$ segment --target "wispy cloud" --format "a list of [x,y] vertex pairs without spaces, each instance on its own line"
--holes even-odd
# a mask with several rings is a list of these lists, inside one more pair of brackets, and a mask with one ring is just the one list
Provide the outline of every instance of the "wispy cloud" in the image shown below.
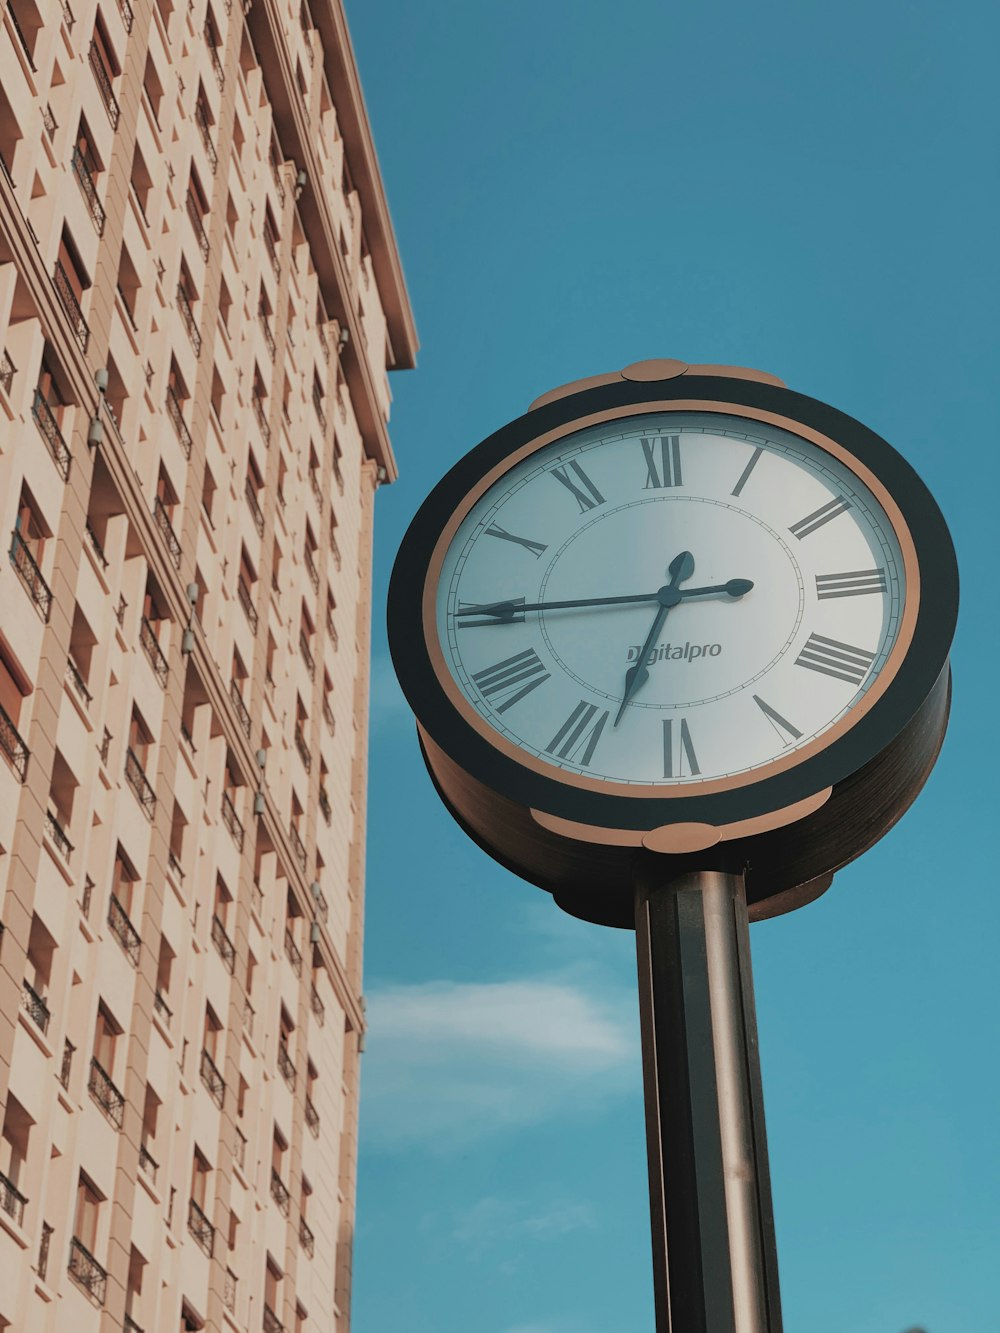
[[577,978],[558,977],[490,983],[441,982],[376,989],[368,996],[369,1038],[363,1082],[362,1132],[368,1147],[401,1148],[417,1144],[446,1152],[475,1139],[558,1115],[602,1108],[608,1100],[638,1086],[638,1037],[632,996],[593,993]]
[[596,1211],[589,1203],[558,1200],[540,1204],[488,1195],[460,1215],[451,1233],[453,1239],[476,1250],[494,1246],[497,1242],[522,1241],[538,1242],[557,1239],[573,1231],[593,1228],[596,1224]]

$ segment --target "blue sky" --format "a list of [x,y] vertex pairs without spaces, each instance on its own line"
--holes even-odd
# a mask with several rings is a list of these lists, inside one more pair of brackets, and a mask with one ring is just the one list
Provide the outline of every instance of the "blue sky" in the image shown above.
[[998,115],[995,102],[998,10],[984,3],[705,4],[548,0],[492,6],[452,0],[348,2],[348,14],[423,346],[417,371],[395,376],[392,432],[402,479],[378,496],[366,978],[371,1029],[364,1059],[354,1324],[359,1333],[632,1333],[653,1327],[633,936],[577,923],[469,844],[432,793],[385,649],[382,604],[393,557],[412,512],[450,463],[552,385],[656,355],[760,367],[860,418],[897,445],[933,489],[956,538],[963,581],[952,722],[943,755],[918,805],[817,904],[752,930],[785,1325],[815,1333],[986,1333],[1000,1329],[994,1272],[1000,1246],[996,946],[999,922],[993,861],[996,634],[997,332]]

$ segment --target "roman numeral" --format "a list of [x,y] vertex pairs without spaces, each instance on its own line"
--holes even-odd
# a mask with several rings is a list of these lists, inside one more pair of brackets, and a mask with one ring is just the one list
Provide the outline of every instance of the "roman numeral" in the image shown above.
[[682,486],[680,447],[680,438],[677,434],[651,439],[642,438],[641,443],[647,468],[647,475],[644,485],[644,489]]
[[[664,778],[671,778],[698,775],[700,771],[692,741],[687,720],[683,717],[675,730],[673,719],[665,719],[662,724],[663,733]],[[685,763],[688,770],[685,774]]]
[[[457,628],[479,627],[487,625],[491,625],[524,623],[525,613],[516,609],[525,604],[525,596],[506,599],[507,604],[512,605],[515,609],[509,619],[498,615],[484,615],[484,619],[477,619],[470,615],[463,615],[454,617],[454,623]],[[471,611],[478,607],[496,607],[498,603],[475,603],[459,600],[458,607],[459,611]]]
[[473,674],[472,678],[483,697],[490,699],[497,713],[505,712],[550,678],[550,674],[532,648],[504,660]]
[[744,487],[763,452],[763,447],[758,446],[754,450],[750,459],[739,478],[731,494],[736,497],[739,497]]
[[[596,705],[581,700],[546,748],[546,752],[563,759],[571,759],[585,766],[589,765],[609,715],[607,710],[599,713]],[[582,746],[584,751],[577,760],[577,753]]]
[[850,502],[842,497],[836,497],[817,510],[790,526],[789,530],[796,538],[800,540],[814,532],[830,521],[848,510],[851,506]]
[[872,593],[883,593],[887,591],[886,574],[883,568],[873,570],[849,572],[816,576],[817,595],[819,600]]
[[786,737],[793,739],[801,738],[802,732],[784,718],[758,695],[754,694],[753,699],[779,737],[783,745],[787,746],[790,742]]
[[546,545],[511,533],[502,528],[499,524],[495,523],[485,530],[485,534],[517,544],[530,551],[537,560],[547,549]]
[[[579,503],[581,514],[603,503],[605,498],[584,471],[578,462],[573,460],[565,467],[553,467],[550,473],[572,493]],[[568,474],[571,468],[585,489],[581,489]]]
[[796,660],[795,664],[857,685],[861,683],[874,659],[874,654],[867,651],[821,635],[811,634]]

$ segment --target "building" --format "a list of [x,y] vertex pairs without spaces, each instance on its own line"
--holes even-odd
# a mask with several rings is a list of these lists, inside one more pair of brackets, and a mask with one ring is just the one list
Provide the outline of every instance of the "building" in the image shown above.
[[0,914],[0,1327],[25,1332],[348,1329],[361,1000],[370,552],[374,490],[396,472],[387,434],[389,368],[413,365],[416,337],[340,0],[9,0],[0,19]]

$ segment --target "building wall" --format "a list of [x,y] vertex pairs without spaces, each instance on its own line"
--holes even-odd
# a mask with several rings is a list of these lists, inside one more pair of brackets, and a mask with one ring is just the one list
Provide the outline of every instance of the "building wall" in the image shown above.
[[231,1],[11,0],[0,24],[0,912],[0,1330],[348,1329],[360,1044],[370,566],[374,492],[396,472],[387,433],[389,368],[412,366],[417,343],[342,8],[336,0]]

